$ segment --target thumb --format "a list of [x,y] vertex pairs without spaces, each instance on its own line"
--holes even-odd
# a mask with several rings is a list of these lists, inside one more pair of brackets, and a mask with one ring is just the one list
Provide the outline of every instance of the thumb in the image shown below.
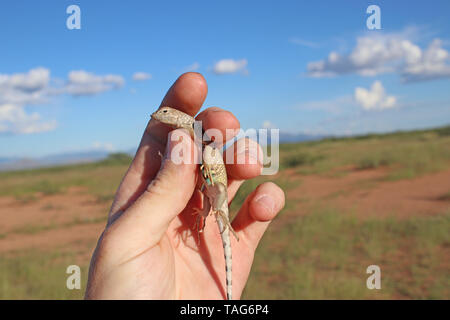
[[133,252],[133,248],[137,250],[156,245],[164,235],[170,223],[186,206],[193,193],[196,183],[196,177],[195,152],[194,143],[186,130],[178,129],[170,132],[168,138],[165,154],[159,171],[143,193],[120,217],[109,226],[107,232],[114,235],[114,239],[120,239],[120,246]]

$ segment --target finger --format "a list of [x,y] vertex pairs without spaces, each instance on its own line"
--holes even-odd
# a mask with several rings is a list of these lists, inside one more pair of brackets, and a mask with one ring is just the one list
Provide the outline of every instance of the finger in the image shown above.
[[232,180],[237,180],[250,179],[260,175],[263,167],[263,154],[261,148],[257,142],[248,138],[241,138],[224,151],[224,159],[227,169],[227,173],[231,181]]
[[154,179],[150,183],[142,194],[110,227],[110,233],[114,234],[114,238],[120,239],[121,245],[131,252],[138,252],[143,248],[148,248],[158,243],[166,231],[171,221],[184,209],[192,195],[195,186],[197,174],[196,166],[193,160],[194,154],[194,143],[186,130],[179,129],[170,132],[168,141],[166,154],[161,168]]
[[[189,72],[180,76],[171,87],[166,94],[166,95],[161,103],[160,108],[164,106],[169,106],[184,112],[192,116],[194,116],[200,109],[206,97],[208,91],[206,81],[200,73]],[[146,132],[155,140],[160,142],[165,145],[167,139],[167,135],[171,128],[157,121],[150,120]]]
[[[207,136],[212,139],[216,142],[216,146],[219,148],[227,141],[233,138],[238,132],[240,125],[238,119],[230,112],[217,107],[210,107],[199,113],[195,120],[202,121],[202,128],[204,129]],[[198,186],[200,187],[202,183],[201,178],[198,182]]]
[[[163,125],[154,121],[149,121],[140,143],[139,147],[133,160],[117,191],[115,199],[110,212],[110,220],[112,220],[116,212],[123,211],[142,194],[159,169],[161,159],[157,152],[164,152],[165,145],[169,129]],[[182,75],[178,78],[168,91],[160,106],[168,105],[190,114],[193,115],[200,109],[207,95],[207,85],[205,80],[201,74],[189,72]]]
[[210,107],[199,113],[195,120],[202,121],[202,126],[206,133],[209,138],[214,139],[217,147],[221,147],[226,141],[230,140],[238,133],[240,126],[238,119],[230,112],[217,107]]
[[243,239],[253,250],[255,250],[261,238],[271,221],[284,206],[285,200],[284,191],[275,184],[271,182],[267,182],[258,186],[247,198],[232,223],[233,228],[237,233],[239,237]]
[[228,196],[228,203],[230,204],[233,200],[237,192],[241,186],[245,181],[246,180],[232,180],[230,181],[229,181],[227,190]]
[[[228,203],[231,203],[241,185],[247,180],[260,176],[263,166],[259,160],[262,158],[262,151],[258,143],[252,140],[244,138],[236,142],[224,152],[224,163],[229,159],[235,159],[232,161],[227,161],[231,163],[226,165],[228,180],[228,186],[227,190],[228,196]],[[198,187],[201,187],[202,181],[198,180]]]
[[262,151],[258,143],[253,140],[246,138],[241,138],[225,151],[225,162],[230,162],[229,158],[234,160],[226,165],[228,180],[228,201],[230,204],[240,187],[246,180],[254,178],[260,175],[263,167],[262,162]]

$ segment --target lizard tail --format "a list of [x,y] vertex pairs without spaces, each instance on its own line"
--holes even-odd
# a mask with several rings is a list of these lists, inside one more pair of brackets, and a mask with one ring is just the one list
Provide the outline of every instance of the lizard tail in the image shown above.
[[226,292],[227,300],[232,300],[232,254],[230,236],[229,228],[223,222],[219,215],[217,221],[221,235],[224,252],[225,263],[226,279]]

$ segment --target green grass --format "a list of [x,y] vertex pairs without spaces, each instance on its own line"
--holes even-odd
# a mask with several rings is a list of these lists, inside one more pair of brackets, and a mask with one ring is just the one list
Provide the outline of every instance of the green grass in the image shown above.
[[[251,274],[243,295],[243,299],[381,299],[402,298],[425,299],[450,299],[450,276],[448,266],[442,265],[442,259],[449,255],[450,239],[448,232],[450,225],[450,211],[438,216],[428,217],[416,217],[405,220],[368,218],[360,220],[348,213],[337,212],[329,208],[318,208],[312,215],[279,220],[267,232],[257,250]],[[18,255],[1,257],[0,262],[0,299],[82,299],[87,277],[88,261],[77,261],[71,253],[24,252]],[[69,264],[78,264],[82,269],[82,290],[69,290],[64,286],[68,275],[64,272]],[[382,290],[368,290],[365,283],[367,278],[366,267],[372,264],[380,265]]]
[[87,266],[81,266],[81,280],[82,286],[81,290],[67,290],[66,283],[67,278],[66,269],[69,265],[80,263],[71,254],[65,254],[38,252],[24,252],[14,256],[2,256],[0,260],[0,299],[79,299],[83,298],[87,279]]
[[[420,175],[445,169],[450,163],[450,127],[423,131],[403,132],[380,135],[369,135],[358,137],[337,139],[333,138],[310,142],[291,144],[281,144],[280,149],[280,170],[288,168],[295,168],[300,174],[318,174],[336,176],[345,174],[340,168],[351,167],[355,169],[371,169],[381,167],[386,167],[390,169],[387,178],[392,180],[412,178]],[[35,201],[39,195],[51,195],[66,192],[69,187],[81,187],[91,194],[97,197],[99,203],[110,202],[121,179],[131,162],[131,156],[119,153],[111,155],[103,161],[92,163],[0,173],[0,196],[12,196],[24,203]]]
[[[450,272],[440,262],[449,254],[450,238],[448,231],[450,227],[450,212],[435,217],[421,218],[412,218],[405,220],[371,218],[360,220],[347,213],[337,212],[328,208],[321,208],[309,215],[295,218],[280,226],[270,229],[264,237],[255,256],[255,262],[243,298],[252,299],[382,299],[386,298],[443,299],[450,299]],[[366,268],[372,264],[379,265],[381,269],[382,290],[367,290],[366,285]]]
[[83,187],[91,194],[97,197],[99,202],[103,202],[111,200],[114,193],[120,182],[123,175],[131,162],[131,158],[127,155],[119,153],[111,155],[103,161],[92,163],[26,170],[7,172],[0,173],[0,196],[12,196],[24,203],[30,202],[36,200],[38,194],[51,195],[66,192],[69,187]]
[[316,154],[313,152],[309,152],[301,151],[297,153],[295,153],[286,157],[283,162],[283,165],[288,168],[296,167],[301,166],[309,166],[313,165],[318,162],[325,159],[325,156],[321,154]]
[[[449,248],[450,210],[438,216],[413,217],[401,219],[389,218],[362,218],[347,212],[340,212],[333,208],[317,206],[310,214],[300,216],[296,213],[303,202],[287,198],[285,211],[276,218],[261,241],[243,298],[254,299],[381,299],[386,298],[449,299],[450,278],[448,262]],[[295,172],[337,176],[351,170],[389,169],[386,179],[405,179],[450,168],[450,127],[430,130],[365,136],[343,139],[332,139],[295,144],[280,145],[281,171],[277,176],[263,176],[245,182],[232,202],[231,211],[234,216],[245,199],[261,182],[274,181],[285,191],[291,191],[303,181]],[[121,179],[132,159],[124,154],[115,154],[102,162],[22,171],[0,173],[0,196],[13,196],[24,204],[35,201],[41,195],[52,195],[65,192],[72,187],[78,187],[96,197],[98,203],[110,202]],[[69,291],[65,286],[67,275],[65,271],[69,264],[78,264],[73,254],[37,252],[0,255],[0,299],[77,299],[83,297],[84,289]],[[53,223],[22,226],[8,232],[0,232],[0,239],[8,238],[9,233],[32,234],[83,224],[104,222],[106,217],[76,219],[63,223]],[[380,265],[382,275],[382,289],[378,291],[366,289],[366,267],[372,264]],[[82,269],[82,284],[86,283],[88,261],[78,261]],[[436,200],[448,201],[450,197],[447,191]],[[51,205],[44,205],[43,211],[57,210]]]
[[327,139],[297,144],[286,144],[280,146],[281,162],[281,168],[296,168],[302,174],[336,175],[336,171],[344,167],[350,167],[356,169],[372,169],[380,167],[390,168],[387,179],[392,180],[413,178],[424,174],[438,171],[448,168],[450,161],[450,137],[448,133],[450,126],[445,128],[423,131],[403,132],[380,135],[370,135],[341,139]]

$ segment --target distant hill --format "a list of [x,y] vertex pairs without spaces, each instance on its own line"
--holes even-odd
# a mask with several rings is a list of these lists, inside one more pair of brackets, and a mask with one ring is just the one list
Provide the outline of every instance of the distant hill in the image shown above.
[[59,165],[79,163],[98,161],[107,157],[109,153],[105,151],[88,151],[84,152],[65,153],[50,155],[42,157],[34,158],[0,158],[0,171],[4,171],[35,168]]
[[[8,171],[25,169],[29,169],[62,165],[93,162],[105,159],[110,153],[110,152],[102,150],[91,150],[91,151],[63,153],[34,158],[6,157],[0,157],[0,171]],[[313,136],[302,134],[295,134],[287,133],[280,131],[280,143],[285,143],[318,140],[324,138],[321,136]],[[136,149],[131,149],[124,152],[133,156],[134,156]],[[270,134],[269,139],[268,143],[270,143]]]
[[294,134],[286,132],[280,131],[280,143],[290,143],[295,142],[310,141],[323,139],[325,136],[314,135],[300,134]]
[[[293,133],[280,130],[279,133],[279,143],[293,143],[298,142],[311,141],[320,140],[327,137],[328,136],[318,135],[311,135],[300,133]],[[271,144],[271,134],[269,131],[266,135],[267,140],[267,144]],[[259,141],[259,131],[256,131],[256,134],[258,142],[265,145],[265,141]],[[234,139],[240,139],[244,137],[244,135],[239,135]]]
[[[34,158],[6,157],[0,157],[0,171],[6,171],[37,168],[80,163],[85,163],[98,161],[107,158],[110,152],[103,150],[90,150],[90,151],[66,153],[57,154]],[[440,136],[446,136],[450,135],[450,126],[445,126],[443,127],[419,130],[403,131],[399,131],[387,133],[368,134],[362,135],[341,137],[337,136],[325,136],[301,134],[302,133],[297,134],[281,131],[279,137],[280,143],[290,143],[321,140],[348,139],[366,139],[372,137],[389,137],[393,135],[401,136],[399,135],[421,134],[426,132],[435,133]],[[134,156],[136,149],[134,148],[123,152],[125,153]],[[268,142],[270,145],[270,134],[268,137]]]
[[[0,171],[7,171],[38,168],[81,163],[86,163],[98,161],[107,158],[110,152],[101,150],[95,150],[93,151],[77,152],[56,154],[35,158],[6,157],[0,158]],[[134,155],[135,149],[126,152],[127,154]]]

